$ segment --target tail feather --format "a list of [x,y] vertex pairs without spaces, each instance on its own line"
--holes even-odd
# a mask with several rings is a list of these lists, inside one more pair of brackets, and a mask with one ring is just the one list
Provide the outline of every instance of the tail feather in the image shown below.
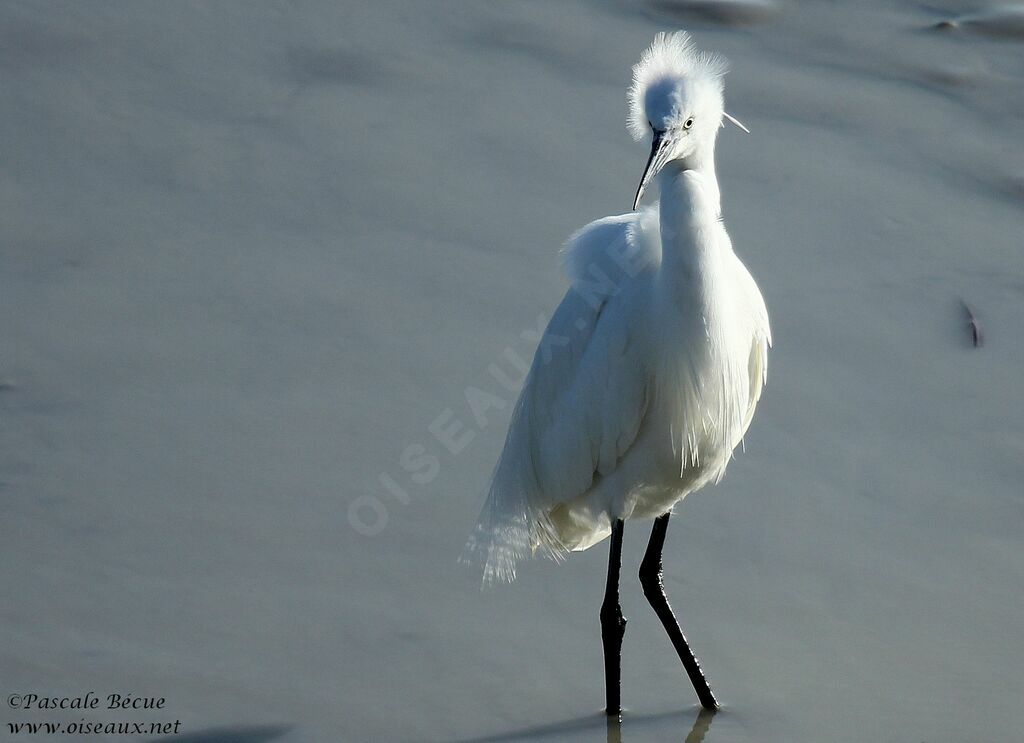
[[567,551],[558,538],[546,515],[533,514],[528,508],[518,513],[510,514],[495,508],[495,495],[492,491],[479,522],[471,534],[459,562],[480,566],[482,570],[482,580],[485,587],[497,582],[511,583],[515,579],[517,563],[540,552],[551,559],[561,560]]

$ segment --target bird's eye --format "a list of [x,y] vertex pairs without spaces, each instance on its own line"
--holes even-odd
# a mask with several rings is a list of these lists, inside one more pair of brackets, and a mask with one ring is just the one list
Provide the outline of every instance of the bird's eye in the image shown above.
[[693,123],[693,119],[694,118],[690,117],[683,124],[683,128],[685,129],[689,129],[692,127]]

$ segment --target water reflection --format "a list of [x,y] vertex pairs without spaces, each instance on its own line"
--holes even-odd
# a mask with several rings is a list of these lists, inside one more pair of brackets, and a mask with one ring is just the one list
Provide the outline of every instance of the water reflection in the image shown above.
[[[705,709],[701,708],[698,713],[689,732],[683,743],[703,743],[712,721],[716,713]],[[622,743],[622,719],[609,717],[607,721],[607,743]],[[651,722],[661,720],[663,721],[682,714],[680,713],[671,713],[630,718],[629,723],[635,721],[646,721]]]
[[701,708],[690,732],[685,739],[685,743],[702,743],[706,734],[709,730],[714,717],[715,713],[706,709]]
[[691,725],[683,743],[703,743],[716,713],[701,708],[696,714],[692,710],[677,712],[637,715],[626,714],[624,721],[620,718],[610,718],[602,714],[545,724],[493,735],[464,739],[456,743],[510,743],[514,741],[543,740],[549,739],[558,740],[571,736],[575,738],[584,735],[595,741],[601,728],[605,727],[607,743],[629,743],[630,733],[649,733],[652,726],[661,731],[669,727],[677,727],[681,732]]

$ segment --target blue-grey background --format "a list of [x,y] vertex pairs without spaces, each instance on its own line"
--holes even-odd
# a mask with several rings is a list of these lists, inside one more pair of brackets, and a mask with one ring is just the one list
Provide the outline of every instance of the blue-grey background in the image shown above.
[[[119,692],[166,697],[166,713],[94,714],[89,719],[180,720],[194,740],[606,740],[598,615],[607,554],[603,544],[560,565],[528,564],[515,585],[486,592],[456,558],[479,509],[513,401],[488,369],[533,354],[532,332],[565,290],[556,251],[567,234],[594,218],[627,210],[648,151],[625,133],[625,92],[632,64],[657,30],[688,27],[700,45],[730,58],[726,106],[754,132],[722,131],[718,156],[726,225],[767,299],[776,340],[760,412],[725,481],[679,507],[666,550],[668,591],[726,709],[703,731],[704,741],[1016,741],[1024,728],[1024,432],[1024,154],[1024,10],[969,16],[943,31],[932,24],[977,9],[975,3],[681,2],[3,2],[0,16],[0,692],[72,695]],[[633,576],[648,534],[642,523],[628,525],[625,550],[624,742],[684,739],[697,717],[693,694]],[[464,396],[474,386],[508,402],[477,421]],[[982,349],[972,348],[959,301],[970,304],[987,334]],[[454,455],[429,431],[433,423],[473,437]],[[81,714],[4,711],[0,721],[80,720]],[[424,454],[438,458],[430,476],[414,481],[403,465]]]

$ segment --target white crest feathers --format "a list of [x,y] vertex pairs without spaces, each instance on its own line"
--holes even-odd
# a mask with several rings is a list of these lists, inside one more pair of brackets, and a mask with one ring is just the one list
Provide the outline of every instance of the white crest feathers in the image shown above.
[[650,129],[645,108],[645,94],[651,86],[668,78],[686,78],[714,83],[721,89],[721,79],[727,70],[727,61],[720,56],[698,50],[686,30],[671,33],[659,32],[651,44],[643,53],[639,62],[633,66],[633,79],[628,95],[629,106],[628,127],[634,139],[639,140],[648,134]]

